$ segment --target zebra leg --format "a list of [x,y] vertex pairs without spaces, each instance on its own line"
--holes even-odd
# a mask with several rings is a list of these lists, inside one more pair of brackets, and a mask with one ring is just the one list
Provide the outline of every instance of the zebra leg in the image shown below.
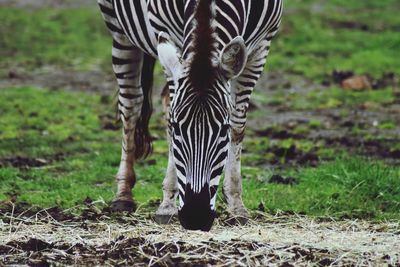
[[132,197],[132,189],[136,181],[136,178],[133,166],[135,158],[135,132],[138,120],[141,112],[143,101],[143,93],[141,85],[141,70],[143,62],[143,52],[137,48],[131,46],[128,40],[114,40],[112,52],[113,56],[113,68],[119,84],[118,99],[118,112],[123,125],[121,161],[116,177],[117,187],[117,194],[115,199],[112,204],[112,209],[118,211],[133,211],[136,207]]
[[260,45],[250,56],[249,54],[248,62],[242,73],[236,80],[232,82],[232,86],[231,90],[234,106],[231,116],[231,139],[226,168],[224,181],[223,190],[229,213],[233,216],[235,223],[245,224],[249,215],[243,203],[242,196],[241,157],[242,145],[242,141],[244,137],[245,127],[247,116],[247,111],[249,104],[250,97],[255,85],[259,78],[264,68],[269,48],[270,41],[263,41]]
[[[170,223],[174,216],[176,216],[178,212],[176,204],[176,200],[178,193],[177,176],[175,164],[173,157],[171,143],[170,133],[167,127],[167,140],[170,146],[169,150],[169,154],[168,165],[166,175],[163,182],[163,200],[156,213],[155,218],[155,222],[162,224],[166,224]],[[170,102],[171,98],[170,93],[173,89],[173,81],[171,80],[164,88],[162,95],[163,104],[165,119],[168,124],[169,122]]]
[[118,95],[118,114],[122,121],[123,125],[121,161],[116,177],[117,187],[117,194],[111,206],[112,209],[118,211],[133,211],[136,207],[132,197],[132,189],[136,181],[136,177],[133,167],[134,160],[138,151],[135,151],[135,132],[138,120],[141,114],[144,96],[141,83],[143,61],[144,57],[143,52],[134,46],[132,44],[124,33],[117,19],[112,2],[112,0],[97,0],[105,22],[113,38],[112,57],[113,69],[119,86]]

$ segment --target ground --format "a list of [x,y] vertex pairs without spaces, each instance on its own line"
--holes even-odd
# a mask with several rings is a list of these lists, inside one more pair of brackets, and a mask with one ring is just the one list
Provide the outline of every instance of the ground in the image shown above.
[[149,158],[137,163],[138,182],[133,193],[140,209],[134,214],[113,214],[107,208],[115,193],[113,178],[119,162],[120,142],[120,124],[115,121],[114,98],[115,83],[110,66],[110,39],[93,1],[12,1],[0,0],[2,23],[0,27],[0,221],[0,263],[38,265],[55,264],[168,265],[174,264],[265,265],[400,265],[399,245],[400,233],[400,101],[398,52],[400,47],[399,29],[400,19],[396,14],[400,7],[398,1],[308,1],[286,0],[282,30],[273,43],[266,73],[259,82],[252,100],[243,158],[244,201],[252,214],[251,224],[243,227],[232,226],[226,214],[222,196],[218,200],[218,220],[210,233],[183,231],[176,222],[168,226],[160,226],[151,221],[162,194],[161,185],[167,162],[167,150],[159,94],[164,82],[159,65],[156,70],[156,89],[154,93],[154,112],[151,128],[154,139],[154,154]]
[[400,228],[398,223],[383,223],[375,224],[363,221],[344,220],[340,221],[313,219],[305,216],[269,215],[258,213],[254,220],[244,227],[232,226],[226,223],[226,218],[220,217],[211,232],[191,231],[184,231],[176,224],[161,226],[154,223],[151,219],[138,215],[122,215],[116,216],[98,208],[100,203],[87,202],[86,206],[80,209],[77,216],[71,215],[78,210],[72,209],[67,214],[56,208],[42,210],[37,213],[24,210],[25,215],[21,217],[20,210],[3,214],[7,220],[5,225],[10,227],[11,231],[0,232],[0,237],[6,245],[0,245],[0,252],[4,253],[3,259],[5,264],[24,263],[34,266],[44,266],[48,264],[78,265],[179,266],[203,265],[222,266],[290,266],[315,265],[319,266],[342,265],[360,266],[398,264],[400,245],[398,238]]

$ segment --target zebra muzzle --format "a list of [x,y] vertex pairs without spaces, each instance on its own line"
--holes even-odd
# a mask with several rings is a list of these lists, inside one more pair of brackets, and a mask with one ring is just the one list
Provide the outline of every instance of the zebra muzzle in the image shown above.
[[210,195],[208,185],[205,185],[200,193],[194,193],[189,185],[187,188],[185,194],[185,199],[184,204],[180,210],[178,214],[179,220],[181,224],[185,229],[192,230],[196,230],[209,231],[213,224],[214,220],[216,216],[216,212],[211,208],[210,201]]

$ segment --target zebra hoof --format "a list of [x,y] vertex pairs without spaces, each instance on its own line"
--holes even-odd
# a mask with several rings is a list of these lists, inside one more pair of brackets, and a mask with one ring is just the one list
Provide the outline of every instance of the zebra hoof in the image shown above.
[[244,216],[233,216],[225,220],[225,223],[232,226],[243,226],[247,224],[249,220],[249,218]]
[[168,215],[156,214],[153,219],[156,223],[164,225],[167,224],[171,224],[176,221],[177,218],[176,215]]
[[111,210],[115,212],[133,212],[135,211],[137,207],[135,202],[134,201],[122,200],[115,200],[111,203],[110,208]]

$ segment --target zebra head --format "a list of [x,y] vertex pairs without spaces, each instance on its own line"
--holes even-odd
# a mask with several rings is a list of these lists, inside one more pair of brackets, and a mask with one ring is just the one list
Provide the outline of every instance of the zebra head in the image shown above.
[[[242,72],[247,60],[247,50],[242,37],[236,37],[220,51],[217,50],[210,21],[198,21],[194,34],[190,56],[182,57],[177,48],[165,33],[159,33],[158,57],[168,77],[172,77],[174,94],[172,99],[170,113],[170,131],[172,146],[171,146],[177,171],[179,194],[179,218],[183,227],[187,229],[209,231],[215,218],[215,209],[218,183],[227,161],[230,138],[230,114],[233,106],[230,91],[230,81]],[[200,18],[208,16],[196,16]]]

